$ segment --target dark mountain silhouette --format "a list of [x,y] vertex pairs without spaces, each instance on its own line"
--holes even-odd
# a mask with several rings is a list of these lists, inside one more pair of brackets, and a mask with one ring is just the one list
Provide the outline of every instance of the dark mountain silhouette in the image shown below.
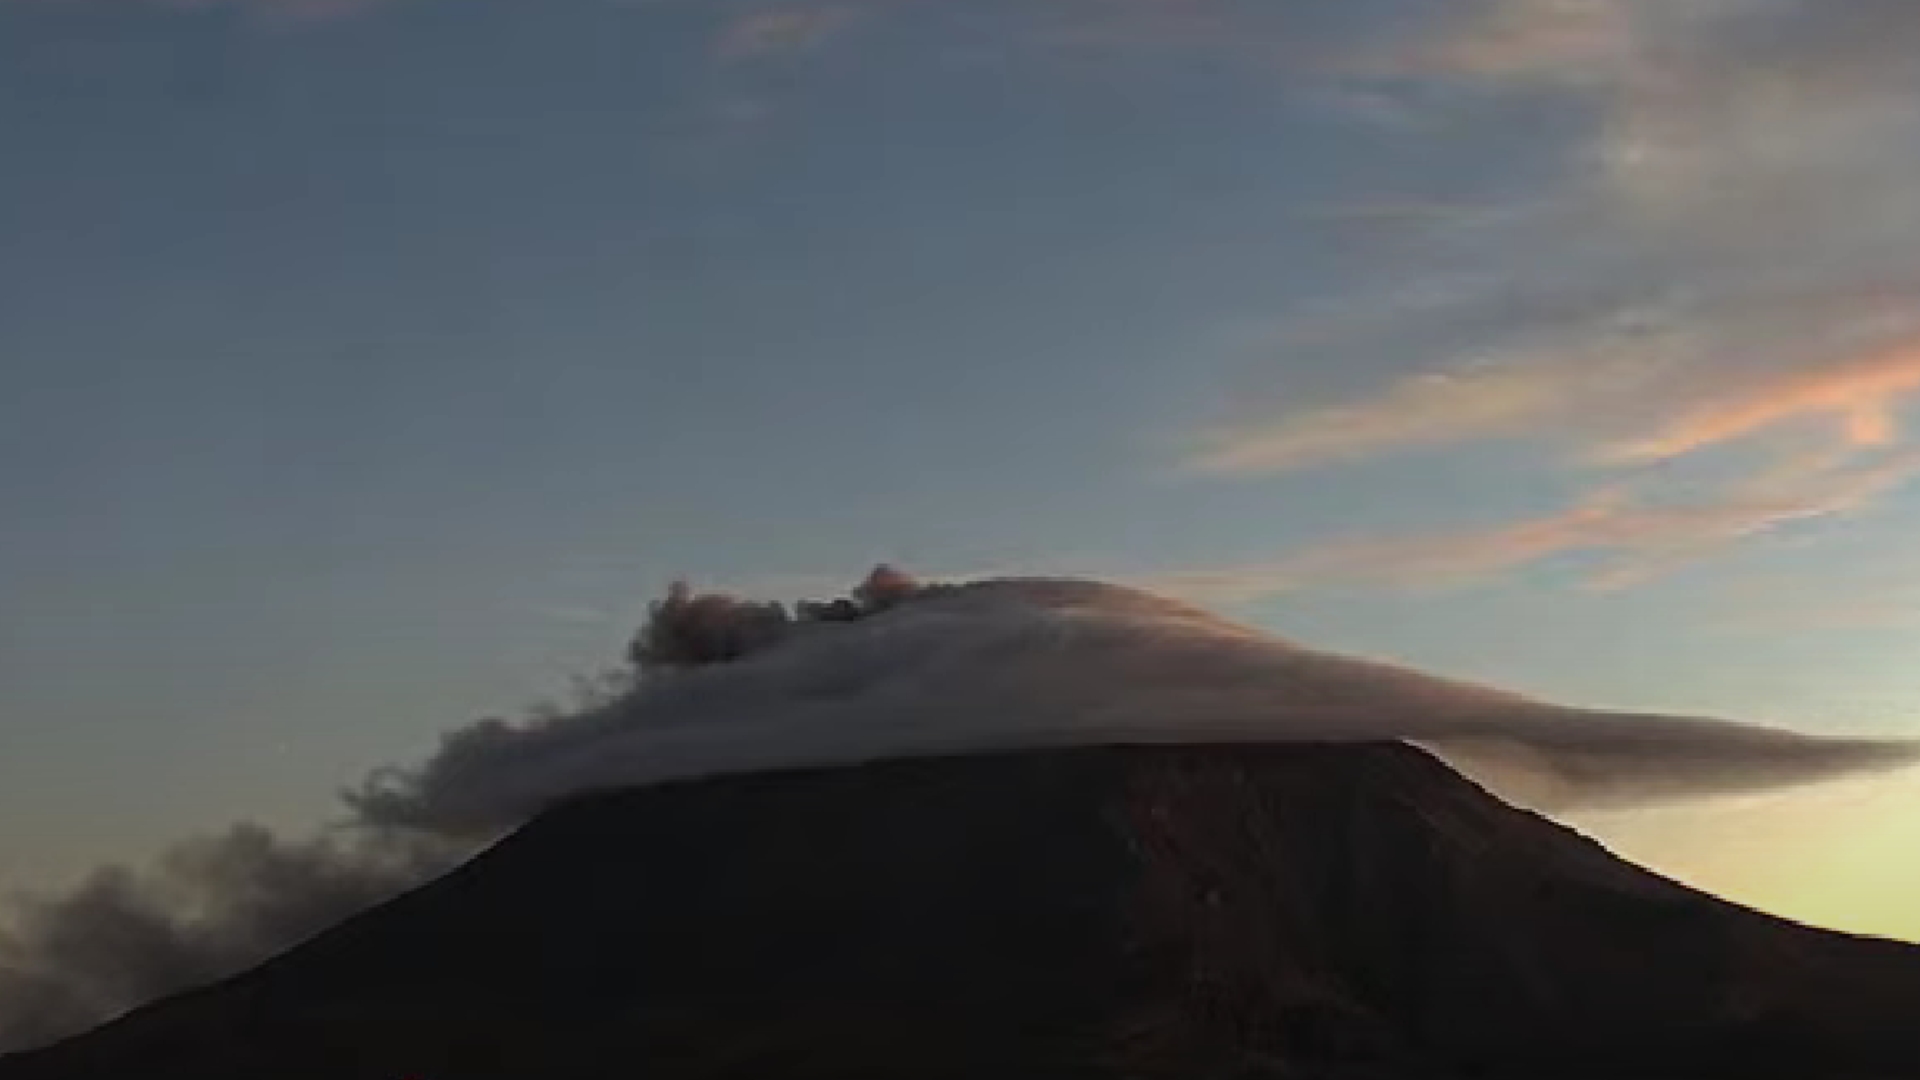
[[1399,744],[1065,749],[917,760],[686,782],[595,796],[560,806],[446,877],[356,918],[242,976],[144,1008],[96,1032],[0,1061],[0,1080],[584,1080],[588,1078],[1305,1078],[1309,1080],[1890,1078],[1920,1076],[1920,948],[1804,928],[1716,900],[1619,861],[1578,834],[1498,801],[1422,752]]

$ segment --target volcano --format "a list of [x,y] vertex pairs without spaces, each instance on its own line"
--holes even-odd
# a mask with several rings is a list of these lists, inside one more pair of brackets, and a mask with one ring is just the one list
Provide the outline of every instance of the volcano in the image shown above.
[[450,874],[350,920],[240,976],[145,1007],[85,1036],[0,1060],[0,1080],[598,1080],[602,1078],[1282,1078],[1396,1080],[1467,1078],[1889,1078],[1920,1074],[1920,948],[1806,928],[1723,902],[1621,861],[1578,833],[1500,801],[1417,748],[1382,743],[1083,747],[899,760],[678,782],[583,797],[552,809]]

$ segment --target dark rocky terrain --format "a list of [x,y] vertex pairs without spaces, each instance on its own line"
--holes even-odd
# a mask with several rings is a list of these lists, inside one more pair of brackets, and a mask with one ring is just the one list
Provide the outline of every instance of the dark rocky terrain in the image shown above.
[[0,1061],[0,1080],[584,1080],[588,1078],[1307,1078],[1313,1080],[1828,1078],[1920,1078],[1920,948],[1803,928],[1710,898],[1622,862],[1571,831],[1505,805],[1416,749],[1386,744],[1072,749],[902,761],[681,783],[586,798],[550,811],[462,868],[233,979],[147,1007],[85,1036]]

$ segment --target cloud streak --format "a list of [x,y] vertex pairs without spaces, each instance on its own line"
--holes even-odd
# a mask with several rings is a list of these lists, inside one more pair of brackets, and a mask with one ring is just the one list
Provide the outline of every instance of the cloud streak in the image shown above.
[[1482,361],[1405,376],[1371,396],[1282,414],[1270,421],[1220,429],[1202,437],[1203,447],[1188,462],[1198,472],[1223,475],[1280,472],[1469,441],[1537,435],[1548,423],[1574,418],[1597,401],[1618,401],[1652,376],[1644,358],[1591,356],[1550,365],[1506,360]]
[[1187,464],[1197,472],[1220,475],[1256,475],[1308,468],[1369,457],[1492,439],[1547,438],[1586,444],[1581,454],[1595,464],[1634,464],[1671,459],[1766,435],[1809,421],[1830,423],[1841,444],[1868,451],[1899,442],[1898,414],[1920,390],[1920,337],[1898,340],[1859,355],[1785,365],[1700,371],[1711,365],[1700,341],[1676,327],[1665,335],[1599,330],[1560,344],[1558,353],[1493,358],[1402,377],[1374,393],[1211,432]]
[[1824,368],[1787,372],[1740,387],[1683,411],[1643,437],[1606,449],[1605,457],[1630,462],[1670,459],[1724,443],[1748,438],[1787,424],[1813,419],[1829,419],[1837,422],[1843,442],[1862,449],[1882,448],[1899,441],[1897,412],[1920,387],[1920,342],[1905,342],[1895,349]]
[[[1542,180],[1508,197],[1528,211],[1414,246],[1403,264],[1381,269],[1375,290],[1343,298],[1344,319],[1331,325],[1309,310],[1276,326],[1273,349],[1284,365],[1389,372],[1345,393],[1270,401],[1199,433],[1183,459],[1191,474],[1226,479],[1261,477],[1495,442],[1536,451],[1570,489],[1566,507],[1499,525],[1386,540],[1358,538],[1187,576],[1186,585],[1216,596],[1282,591],[1321,581],[1420,584],[1472,580],[1572,553],[1627,567],[1599,573],[1599,581],[1626,581],[1797,521],[1851,515],[1899,489],[1909,470],[1902,419],[1920,390],[1920,204],[1908,179],[1920,168],[1920,67],[1920,6],[1895,0],[1667,3],[1662,0],[1473,0],[1417,32],[1360,45],[1345,66],[1349,83],[1460,124],[1520,101],[1561,118],[1554,137],[1526,147],[1554,157]],[[1750,473],[1705,492],[1673,482],[1668,465],[1701,461]],[[1790,482],[1775,463],[1785,457],[1806,475]]]
[[1785,460],[1778,466],[1702,494],[1678,498],[1650,498],[1630,484],[1607,484],[1552,514],[1485,527],[1378,538],[1352,537],[1312,546],[1263,563],[1175,572],[1147,578],[1153,585],[1175,593],[1220,602],[1244,602],[1309,588],[1348,587],[1442,588],[1470,584],[1562,556],[1586,556],[1598,563],[1584,577],[1590,588],[1613,588],[1636,583],[1745,540],[1804,523],[1856,514],[1920,475],[1920,452],[1907,451],[1859,466],[1829,453]]

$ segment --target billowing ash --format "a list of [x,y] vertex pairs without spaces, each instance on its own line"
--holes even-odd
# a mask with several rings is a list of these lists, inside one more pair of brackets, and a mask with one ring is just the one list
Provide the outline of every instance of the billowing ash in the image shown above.
[[431,874],[558,799],[593,790],[675,779],[903,756],[1077,744],[1409,740],[1431,748],[1508,797],[1553,809],[1615,805],[1789,784],[1912,762],[1911,744],[1823,739],[1711,720],[1573,709],[1358,659],[1313,651],[1149,593],[1088,581],[1010,578],[930,587],[882,566],[846,598],[794,608],[675,588],[653,608],[622,669],[597,682],[576,707],[517,722],[484,720],[451,732],[425,762],[382,770],[345,796],[350,820],[317,838],[289,843],[252,826],[180,847],[147,870],[103,869],[69,896],[27,902],[0,941],[0,1046],[40,1042],[161,994],[235,971]]

